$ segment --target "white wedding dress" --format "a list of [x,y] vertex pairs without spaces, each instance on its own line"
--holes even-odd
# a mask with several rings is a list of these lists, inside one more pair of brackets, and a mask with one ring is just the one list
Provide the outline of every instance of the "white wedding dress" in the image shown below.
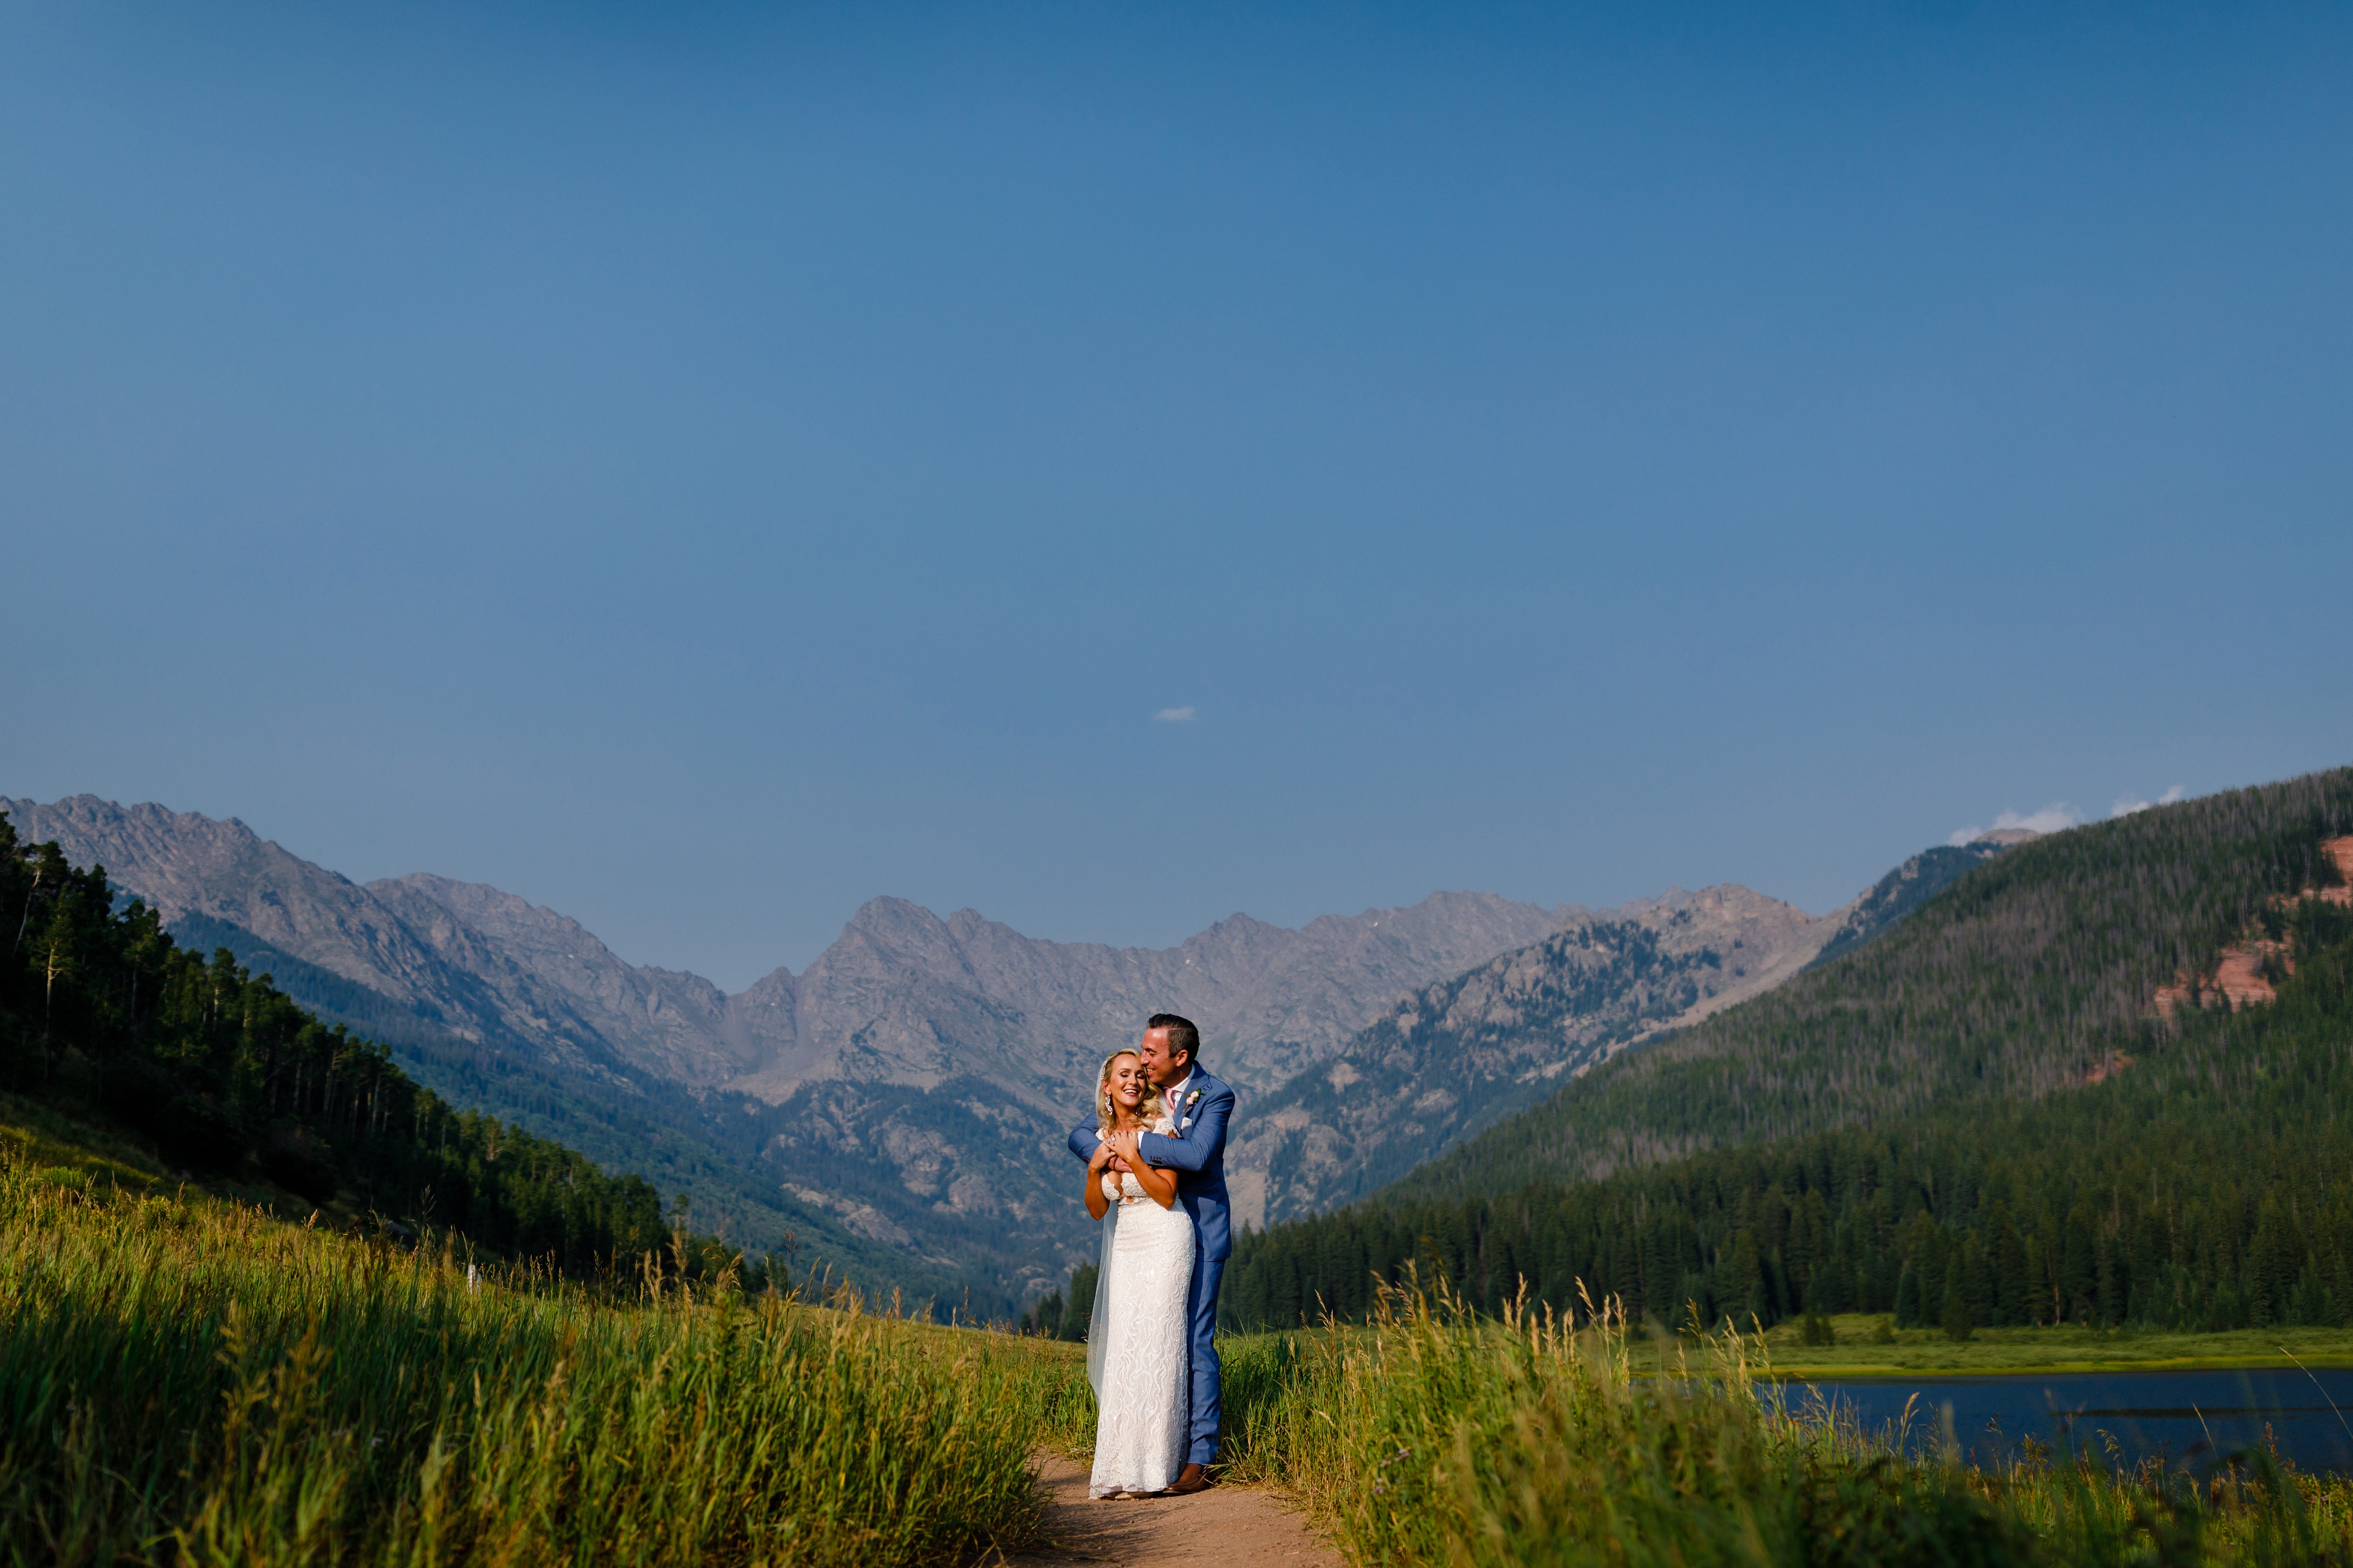
[[[1106,1213],[1098,1292],[1089,1336],[1089,1373],[1101,1406],[1089,1495],[1099,1498],[1116,1492],[1158,1492],[1176,1481],[1189,1446],[1190,1348],[1187,1301],[1195,1251],[1193,1221],[1180,1203],[1166,1209],[1145,1195],[1134,1174],[1103,1174],[1105,1195],[1119,1194]],[[1169,1131],[1165,1119],[1154,1131]]]

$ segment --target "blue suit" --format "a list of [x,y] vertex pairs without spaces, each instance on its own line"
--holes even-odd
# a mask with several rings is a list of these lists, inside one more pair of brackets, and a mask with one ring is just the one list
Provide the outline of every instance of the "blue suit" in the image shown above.
[[[1189,1462],[1207,1465],[1215,1459],[1219,1432],[1219,1367],[1214,1342],[1218,1292],[1224,1266],[1232,1251],[1230,1212],[1222,1163],[1228,1125],[1236,1103],[1232,1088],[1196,1066],[1183,1088],[1180,1103],[1166,1107],[1179,1127],[1174,1135],[1143,1133],[1138,1147],[1147,1164],[1177,1172],[1176,1197],[1193,1221],[1196,1247],[1187,1305],[1191,1347]],[[1082,1162],[1091,1159],[1102,1134],[1092,1118],[1072,1131],[1068,1146]]]

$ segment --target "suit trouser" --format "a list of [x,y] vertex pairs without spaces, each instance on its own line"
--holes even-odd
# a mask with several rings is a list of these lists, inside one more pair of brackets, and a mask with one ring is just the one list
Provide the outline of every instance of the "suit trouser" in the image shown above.
[[1220,1418],[1220,1369],[1214,1340],[1218,1295],[1226,1258],[1211,1259],[1197,1246],[1187,1303],[1191,1347],[1189,1388],[1190,1412],[1188,1462],[1206,1465],[1213,1462],[1218,1449]]

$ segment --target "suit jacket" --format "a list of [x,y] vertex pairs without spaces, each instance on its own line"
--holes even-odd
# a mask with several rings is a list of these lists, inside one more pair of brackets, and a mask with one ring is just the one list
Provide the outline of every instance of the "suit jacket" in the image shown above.
[[[1177,1199],[1194,1221],[1198,1244],[1211,1261],[1229,1258],[1232,1250],[1229,1205],[1222,1163],[1227,1130],[1235,1104],[1234,1089],[1197,1065],[1184,1090],[1187,1104],[1166,1108],[1179,1127],[1175,1135],[1143,1133],[1139,1150],[1148,1163],[1177,1172]],[[1068,1146],[1081,1161],[1090,1160],[1102,1135],[1097,1121],[1092,1117],[1071,1131]]]

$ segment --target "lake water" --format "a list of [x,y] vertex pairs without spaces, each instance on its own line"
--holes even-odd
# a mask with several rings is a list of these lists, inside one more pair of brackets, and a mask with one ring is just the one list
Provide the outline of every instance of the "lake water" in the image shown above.
[[1800,1408],[1812,1390],[1855,1417],[1867,1432],[1895,1423],[1916,1394],[1908,1442],[1916,1450],[1933,1450],[1943,1443],[1948,1407],[1951,1436],[1973,1463],[1998,1463],[2017,1458],[2021,1437],[2110,1458],[2127,1466],[2158,1456],[2176,1468],[2196,1468],[2234,1450],[2271,1447],[2303,1470],[2353,1474],[2353,1371],[2118,1373],[1853,1381],[1829,1379],[1787,1385],[1791,1409]]

